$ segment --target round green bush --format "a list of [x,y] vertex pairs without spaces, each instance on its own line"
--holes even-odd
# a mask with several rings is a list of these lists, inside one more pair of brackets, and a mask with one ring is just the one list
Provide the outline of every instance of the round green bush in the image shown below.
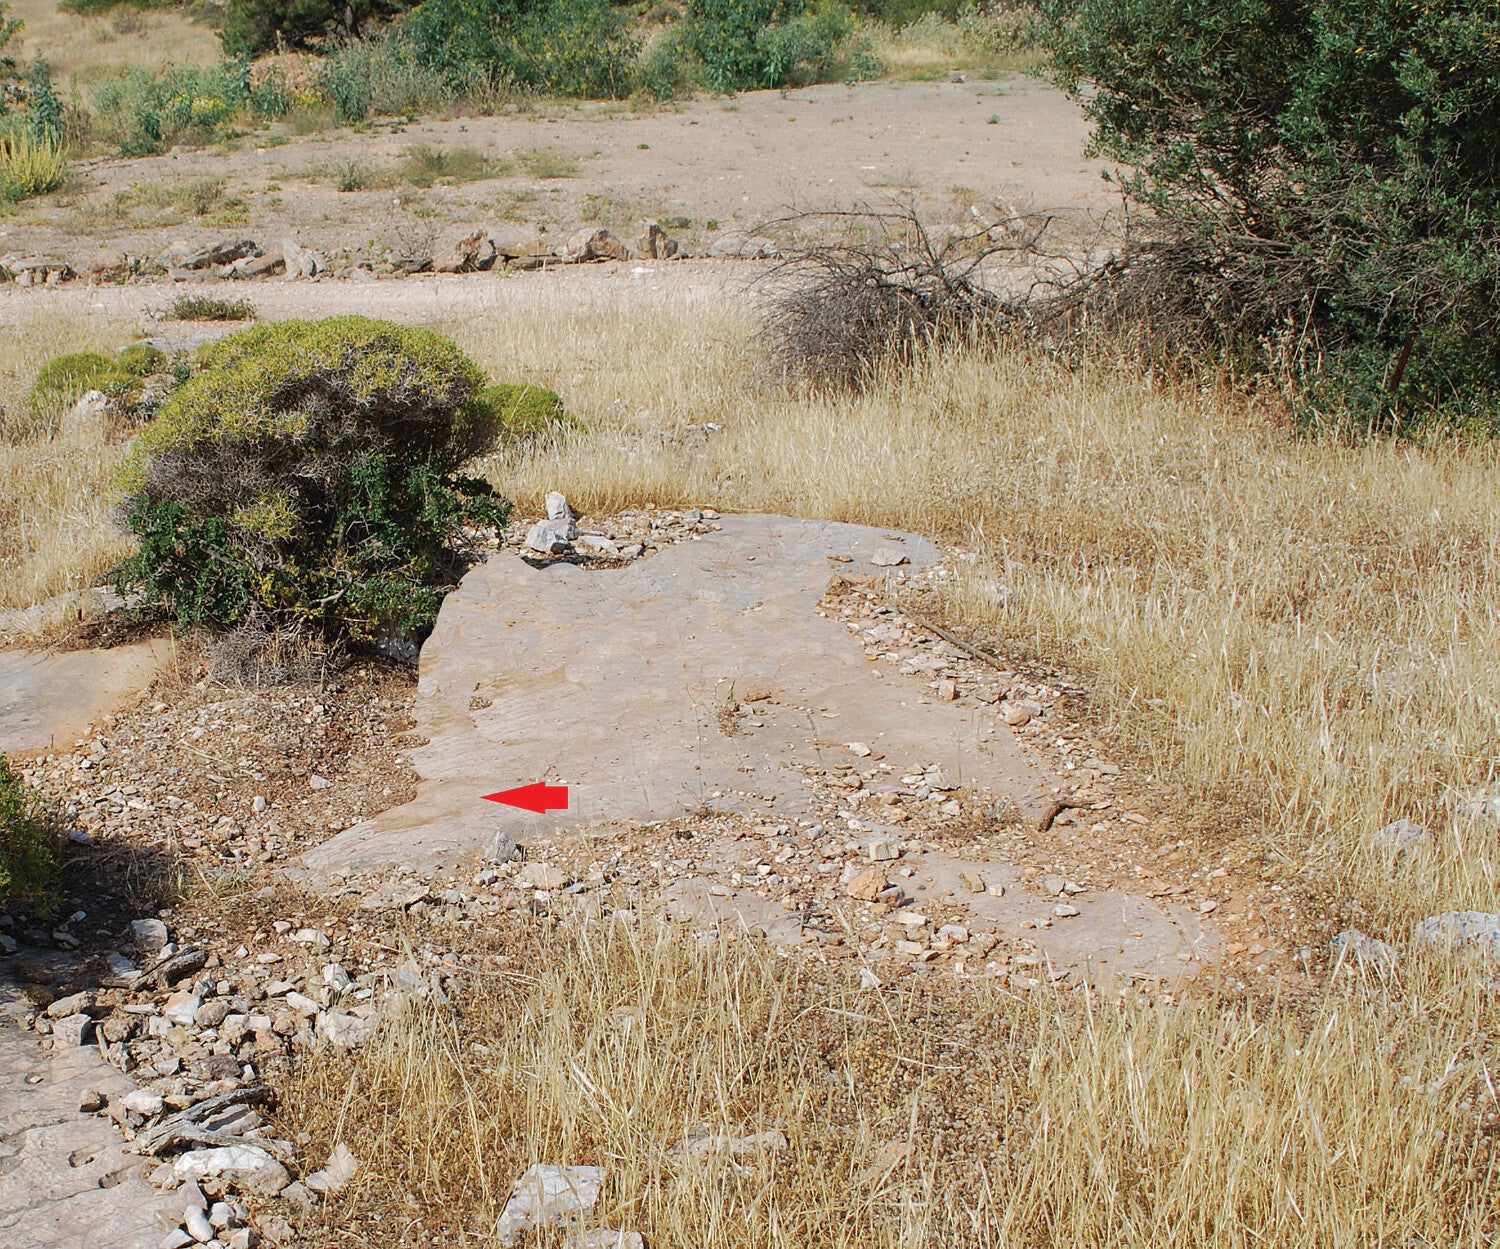
[[118,355],[116,363],[120,370],[134,377],[144,377],[154,374],[166,372],[170,367],[169,359],[165,353],[150,343],[136,343],[123,348]]
[[96,390],[109,395],[127,386],[133,378],[107,356],[93,352],[76,352],[54,357],[40,368],[28,396],[28,407],[34,418],[45,419],[57,415],[75,404],[84,394]]
[[583,429],[583,423],[567,412],[560,396],[550,389],[528,384],[502,383],[489,386],[480,394],[480,402],[484,403],[499,422],[502,441],[513,444],[547,436],[558,436]]
[[450,341],[433,332],[355,316],[265,324],[232,335],[200,351],[194,375],[168,397],[119,471],[117,485],[126,526],[139,538],[139,552],[120,567],[119,584],[183,623],[230,627],[250,622],[317,628],[324,636],[369,641],[385,626],[416,632],[430,626],[442,597],[473,556],[465,526],[503,524],[509,506],[484,481],[458,476],[456,469],[494,444],[501,432],[499,413],[481,397],[486,381],[481,369]]
[[0,907],[22,904],[44,907],[53,895],[57,868],[54,833],[37,815],[26,793],[22,779],[4,756],[0,754]]

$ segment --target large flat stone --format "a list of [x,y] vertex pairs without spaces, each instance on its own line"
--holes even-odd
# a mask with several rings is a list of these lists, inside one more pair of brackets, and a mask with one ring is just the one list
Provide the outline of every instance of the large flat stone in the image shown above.
[[[985,739],[975,708],[928,699],[919,681],[876,676],[860,645],[839,622],[816,613],[832,572],[881,573],[870,557],[893,546],[902,549],[915,569],[936,559],[936,549],[923,538],[852,525],[768,516],[724,517],[722,531],[671,547],[622,569],[594,570],[562,562],[538,568],[507,552],[472,570],[446,602],[422,654],[416,716],[427,745],[412,753],[421,781],[415,800],[347,830],[305,857],[313,871],[403,864],[426,870],[482,848],[500,830],[522,841],[541,832],[608,823],[672,819],[702,808],[797,818],[808,810],[801,766],[857,762],[846,743],[864,742],[899,773],[933,763],[958,782],[1027,804],[1052,782],[1027,764],[1009,733]],[[569,810],[539,817],[484,801],[482,794],[546,778],[570,785]],[[755,688],[772,696],[755,707],[762,727],[732,734],[720,726],[720,711]]]
[[178,1194],[157,1192],[143,1179],[147,1161],[124,1152],[119,1131],[106,1118],[80,1113],[78,1106],[85,1091],[95,1090],[119,1099],[137,1087],[128,1078],[102,1061],[94,1047],[78,1047],[45,1051],[34,1034],[18,1031],[13,1020],[24,1006],[15,987],[0,976],[0,1244],[7,1249],[156,1249],[167,1230],[181,1219],[183,1200]]
[[17,754],[71,747],[79,733],[147,686],[170,656],[170,641],[154,640],[106,649],[62,652],[0,651],[0,753]]

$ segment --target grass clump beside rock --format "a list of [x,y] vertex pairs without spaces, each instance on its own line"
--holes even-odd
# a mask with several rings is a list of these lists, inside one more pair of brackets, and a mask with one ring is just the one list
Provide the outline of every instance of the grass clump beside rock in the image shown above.
[[166,371],[169,364],[164,353],[149,344],[141,343],[124,348],[114,359],[101,353],[88,351],[67,353],[49,359],[37,373],[27,397],[25,418],[8,420],[5,429],[9,439],[55,433],[63,414],[89,392],[100,392],[112,405],[126,410],[134,408],[143,390],[143,378]]
[[46,904],[54,884],[57,866],[53,831],[36,813],[26,794],[24,783],[7,758],[0,754],[0,906]]
[[486,483],[457,473],[462,464],[493,446],[501,432],[502,414],[484,397],[485,375],[461,350],[437,333],[354,316],[272,323],[232,335],[200,352],[195,374],[167,400],[117,475],[122,514],[140,549],[118,569],[121,587],[142,592],[147,603],[184,624],[304,632],[332,640],[373,641],[386,628],[412,633],[430,627],[440,603],[472,556],[468,526],[503,525],[509,505]]

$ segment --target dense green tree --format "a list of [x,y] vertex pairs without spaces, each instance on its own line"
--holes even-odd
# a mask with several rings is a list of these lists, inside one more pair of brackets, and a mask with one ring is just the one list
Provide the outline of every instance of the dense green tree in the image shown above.
[[1295,338],[1302,359],[1320,361],[1304,378],[1311,410],[1398,424],[1432,417],[1500,427],[1500,4],[1481,0],[1043,0],[1057,78],[1078,95],[1095,126],[1094,151],[1126,164],[1125,190],[1176,235],[1177,293],[1191,292],[1208,330],[1236,349]]

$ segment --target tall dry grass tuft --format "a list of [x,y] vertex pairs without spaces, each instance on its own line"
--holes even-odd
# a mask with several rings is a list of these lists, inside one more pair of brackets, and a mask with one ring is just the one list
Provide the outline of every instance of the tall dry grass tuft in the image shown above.
[[[123,450],[108,439],[103,426],[65,426],[55,437],[31,431],[24,416],[26,397],[36,370],[51,357],[69,352],[104,348],[112,352],[133,336],[129,324],[97,317],[50,316],[43,313],[7,327],[0,339],[0,609],[27,606],[63,592],[86,588],[128,549],[108,518],[104,489]],[[19,419],[6,422],[11,412]]]
[[105,16],[81,16],[59,10],[56,0],[10,0],[11,15],[25,22],[13,46],[22,62],[46,58],[58,83],[74,81],[83,87],[133,66],[155,70],[165,65],[212,65],[222,58],[222,48],[211,26],[193,21],[181,10],[166,6],[120,7]]
[[[1204,1001],[1165,1010],[914,982],[880,993],[852,989],[846,971],[830,978],[748,939],[708,946],[646,927],[640,934],[615,924],[531,938],[486,975],[462,976],[458,1009],[415,1004],[352,1060],[323,1055],[303,1065],[286,1128],[310,1134],[313,1159],[343,1140],[363,1163],[362,1177],[323,1218],[368,1245],[483,1242],[517,1175],[534,1162],[603,1165],[609,1177],[592,1225],[641,1231],[650,1245],[953,1249],[965,1246],[1053,1246],[1483,1244],[1494,1231],[1493,1098],[1485,1068],[1496,1054],[1473,1030],[1494,1015],[1469,991],[1415,995],[1399,1010],[1351,982],[1316,1007],[1221,1008]],[[690,1157],[674,1147],[691,1129],[729,1139],[776,1132],[734,1159],[723,1149]]]

